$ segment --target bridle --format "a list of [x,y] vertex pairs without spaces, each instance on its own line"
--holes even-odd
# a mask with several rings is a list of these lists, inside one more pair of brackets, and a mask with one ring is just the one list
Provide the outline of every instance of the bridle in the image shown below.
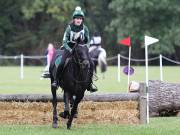
[[[84,64],[88,64],[85,62],[89,62],[89,60],[85,60],[81,62],[80,57],[78,54],[77,50],[75,49],[79,46],[83,47],[86,45],[84,44],[85,45],[79,44],[76,43],[72,49],[72,50],[74,53],[74,55],[71,55],[72,61],[76,64],[78,65],[80,70],[78,71],[80,71],[79,75],[83,75],[81,74],[85,71],[83,70],[84,68]],[[84,78],[81,80],[75,79],[77,78],[72,75],[73,80],[77,83],[87,83],[92,81],[88,80],[89,75],[91,71],[90,70],[90,63],[88,68],[87,66],[88,70],[87,68],[85,79]]]

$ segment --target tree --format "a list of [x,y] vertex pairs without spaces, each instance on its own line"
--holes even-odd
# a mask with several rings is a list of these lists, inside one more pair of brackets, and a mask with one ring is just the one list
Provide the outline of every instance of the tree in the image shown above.
[[180,23],[180,7],[179,9],[180,2],[176,0],[168,1],[170,0],[137,0],[128,0],[130,1],[122,0],[93,0],[89,1],[85,0],[31,0],[27,1],[19,0],[0,0],[0,54],[13,55],[23,53],[27,55],[42,55],[49,42],[56,43],[60,43],[56,47],[61,45],[64,30],[69,22],[72,18],[72,14],[76,6],[80,5],[85,13],[85,23],[88,26],[91,36],[93,32],[98,31],[101,33],[103,43],[102,46],[107,50],[108,56],[113,56],[120,52],[122,54],[128,56],[128,48],[123,46],[118,46],[117,41],[131,35],[132,43],[132,57],[137,58],[144,58],[144,48],[143,42],[145,34],[160,39],[160,42],[155,45],[149,47],[150,55],[157,55],[160,53],[173,57],[180,61]]
[[[16,27],[20,27],[19,26],[21,22],[20,13],[20,2],[21,4],[22,0],[10,0],[12,1],[1,0],[0,3],[0,53],[2,54],[6,54],[13,50],[11,48],[10,49],[8,45],[12,40],[14,34],[15,36],[16,32]],[[18,25],[15,25],[16,24]]]
[[[179,17],[180,11],[180,7],[179,9],[180,2],[176,1],[162,0],[156,1],[158,0],[137,0],[139,1],[133,0],[116,0],[111,2],[109,6],[114,12],[116,14],[114,18],[111,22],[110,27],[117,30],[117,39],[131,35],[132,39],[133,39],[132,43],[134,46],[132,47],[136,50],[142,50],[143,46],[143,36],[146,35],[153,36],[159,39],[160,39],[160,41],[157,45],[150,47],[150,51],[148,51],[152,54],[159,54],[159,53],[171,55],[175,54],[176,50],[176,48],[180,48],[180,41],[179,43],[180,36],[180,32],[179,34],[180,28],[180,15]],[[137,55],[138,54],[142,55],[144,53],[137,53],[137,51],[134,51],[133,55]],[[140,48],[141,45],[141,49]]]
[[1,53],[4,52],[7,56],[8,54],[13,55],[22,53],[26,54],[42,54],[47,46],[48,42],[61,42],[65,27],[72,16],[72,12],[77,4],[77,1],[69,0],[33,0],[29,1],[17,0],[5,1],[7,0],[2,0],[1,2],[0,14],[1,12],[0,21],[1,19],[0,25],[1,29],[0,30],[0,37]]
[[101,32],[100,33],[102,37],[102,47],[106,49],[108,54],[108,56],[113,56],[111,55],[117,54],[117,50],[115,45],[114,45],[116,41],[116,37],[113,35],[115,35],[115,31],[107,31],[106,27],[108,26],[110,22],[112,17],[112,13],[110,9],[108,7],[112,0],[89,0],[91,1],[84,0],[80,0],[80,2],[79,2],[83,8],[85,13],[85,21],[88,26],[90,33],[91,37],[95,31]]
[[32,1],[27,1],[22,7],[22,11],[24,15],[24,18],[27,19],[28,23],[28,29],[32,29],[31,30],[36,36],[37,39],[38,37],[38,41],[36,45],[38,50],[42,53],[42,48],[48,47],[46,46],[48,43],[49,42],[53,42],[54,44],[58,42],[59,43],[60,41],[60,44],[57,44],[56,47],[59,47],[61,44],[62,39],[64,31],[65,28],[68,23],[68,22],[72,17],[72,10],[73,12],[75,6],[78,5],[78,2],[71,0],[30,0]]

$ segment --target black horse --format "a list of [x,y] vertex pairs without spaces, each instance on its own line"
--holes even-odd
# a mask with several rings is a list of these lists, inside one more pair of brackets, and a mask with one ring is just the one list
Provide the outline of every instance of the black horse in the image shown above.
[[[78,105],[83,98],[84,96],[85,90],[87,89],[91,82],[93,73],[90,62],[90,57],[88,51],[88,49],[86,45],[76,44],[73,48],[70,57],[66,60],[62,75],[62,79],[59,78],[59,82],[61,87],[64,91],[64,95],[66,95],[64,100],[66,100],[69,104],[69,98],[70,100],[73,96],[73,102],[71,111],[69,114],[67,125],[67,129],[70,129],[71,127],[74,116],[77,111]],[[51,90],[53,98],[52,102],[53,108],[53,122],[52,124],[53,128],[57,128],[58,126],[58,121],[57,123],[58,118],[56,106],[57,106],[57,99],[56,92],[56,88],[55,88],[51,86]],[[54,80],[53,76],[53,72],[54,68],[50,68],[50,71],[51,85]],[[53,65],[53,64],[54,63],[50,64]]]

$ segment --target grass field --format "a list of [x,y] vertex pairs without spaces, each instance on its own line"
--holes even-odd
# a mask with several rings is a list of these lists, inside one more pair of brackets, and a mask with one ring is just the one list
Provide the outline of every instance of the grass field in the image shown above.
[[[93,124],[77,125],[73,125],[72,130],[68,131],[66,129],[65,123],[59,123],[60,127],[57,129],[52,129],[50,124],[48,125],[0,125],[0,135],[61,135],[59,134],[68,135],[180,135],[180,130],[179,126],[180,122],[180,117],[164,117],[162,118],[150,118],[150,124],[146,125],[125,125],[101,124]],[[4,67],[0,66],[0,94],[8,94],[13,93],[17,94],[26,93],[45,93],[50,94],[50,80],[48,79],[40,80],[40,75],[43,67],[24,67],[24,78],[22,81],[20,78],[20,67]],[[104,93],[104,92],[108,93],[117,92],[127,92],[127,76],[121,72],[121,80],[120,84],[117,80],[117,67],[108,67],[108,70],[105,75],[105,79],[102,79],[102,74],[98,73],[99,80],[95,82],[99,89],[98,93],[99,92]],[[178,66],[174,67],[164,67],[163,69],[164,77],[164,81],[178,83],[180,83],[180,69]],[[145,67],[135,67],[135,74],[129,79],[144,82],[145,80]],[[149,67],[149,80],[159,80],[159,67]]]
[[[41,71],[42,71],[44,67],[24,67],[24,78],[22,81],[20,78],[20,67],[12,67],[0,66],[0,94],[4,94],[17,93],[21,94],[22,93],[45,93],[50,94],[50,81],[51,80],[47,79],[40,80]],[[108,70],[105,74],[105,79],[102,79],[102,74],[98,72],[98,79],[95,83],[97,86],[99,90],[98,92],[103,93],[108,93],[117,92],[115,93],[122,92],[127,92],[127,77],[121,70],[121,80],[119,83],[117,80],[117,67],[110,66],[109,65]],[[163,67],[163,75],[164,81],[178,83],[180,83],[180,67],[178,66],[174,66],[170,67]],[[131,82],[133,80],[138,81],[145,82],[145,67],[141,66],[142,67],[134,67],[136,73],[132,76],[130,78]],[[149,67],[149,80],[159,80],[160,78],[159,67]]]
[[178,135],[180,134],[180,130],[179,126],[180,122],[180,117],[171,117],[165,118],[151,118],[150,120],[150,124],[146,125],[117,125],[107,124],[105,125],[99,124],[73,125],[73,126],[71,130],[67,130],[65,124],[61,125],[58,129],[53,129],[52,130],[51,125],[41,125],[37,126],[33,125],[0,125],[0,135]]

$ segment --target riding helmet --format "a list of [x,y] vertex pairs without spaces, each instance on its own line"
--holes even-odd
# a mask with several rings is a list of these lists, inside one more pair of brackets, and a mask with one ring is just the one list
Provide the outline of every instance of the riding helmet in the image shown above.
[[73,19],[77,17],[82,17],[84,20],[84,15],[83,11],[82,11],[80,6],[78,6],[74,9],[76,10],[73,12]]

